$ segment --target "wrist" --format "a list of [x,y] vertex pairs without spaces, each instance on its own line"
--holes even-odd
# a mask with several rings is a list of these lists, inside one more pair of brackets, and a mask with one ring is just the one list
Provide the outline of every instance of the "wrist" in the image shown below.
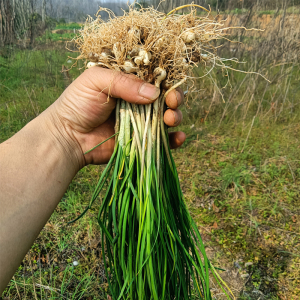
[[60,115],[56,106],[56,103],[54,103],[35,120],[41,125],[44,132],[52,141],[60,155],[66,159],[71,164],[76,174],[81,168],[85,166],[85,162],[84,155],[82,151],[81,147],[74,135],[72,129],[68,125],[66,121]]
[[55,108],[50,107],[9,139],[0,145],[0,164],[1,168],[0,179],[0,293],[13,275],[30,247],[49,218],[66,191],[70,183],[79,169],[83,164],[83,158],[81,151],[76,142],[72,137],[72,132],[65,127],[55,112]]

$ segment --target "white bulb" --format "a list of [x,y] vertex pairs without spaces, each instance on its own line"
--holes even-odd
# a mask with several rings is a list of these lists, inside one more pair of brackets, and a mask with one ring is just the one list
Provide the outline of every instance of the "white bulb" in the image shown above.
[[139,68],[135,67],[133,63],[129,61],[125,61],[123,67],[124,71],[126,71],[128,73],[132,73],[137,72],[138,69]]
[[156,78],[155,80],[155,84],[158,88],[159,87],[162,81],[166,78],[167,74],[165,70],[159,67],[158,67],[154,70],[153,74]]
[[185,43],[190,43],[196,39],[196,37],[195,33],[191,31],[186,31],[188,32],[184,32],[181,37],[182,37],[182,38]]
[[93,62],[89,62],[87,65],[87,67],[88,69],[97,65],[97,63]]

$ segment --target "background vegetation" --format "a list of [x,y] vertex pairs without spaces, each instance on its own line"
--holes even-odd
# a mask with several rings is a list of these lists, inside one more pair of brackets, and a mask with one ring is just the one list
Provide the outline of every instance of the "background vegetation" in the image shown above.
[[[236,57],[241,63],[226,61],[227,67],[264,74],[270,82],[258,75],[218,69],[203,78],[203,68],[195,68],[195,85],[183,88],[189,92],[183,111],[185,117],[180,129],[187,133],[187,140],[182,148],[173,152],[186,202],[201,231],[212,263],[223,270],[220,274],[232,289],[238,299],[300,299],[300,141],[300,110],[299,27],[300,15],[297,1],[195,1],[205,6],[212,4],[213,17],[227,19],[227,25],[261,28],[265,32],[255,31],[231,30],[229,37],[234,43],[224,40],[218,49],[220,57],[228,58]],[[99,229],[95,221],[96,207],[78,222],[67,226],[68,221],[79,215],[89,200],[103,166],[90,166],[81,170],[73,181],[56,210],[27,255],[3,295],[3,299],[107,299],[107,286],[101,253]],[[77,23],[69,23],[61,16],[57,19],[45,17],[50,23],[42,28],[42,16],[37,10],[37,29],[32,41],[31,34],[15,36],[0,49],[0,142],[6,140],[51,104],[82,71],[83,62],[70,69],[77,54],[71,42],[66,50],[66,41],[70,41],[81,25]],[[213,291],[216,299],[223,299],[222,293],[213,286]],[[183,2],[174,0],[162,4],[177,6]],[[222,11],[217,17],[217,8]]]

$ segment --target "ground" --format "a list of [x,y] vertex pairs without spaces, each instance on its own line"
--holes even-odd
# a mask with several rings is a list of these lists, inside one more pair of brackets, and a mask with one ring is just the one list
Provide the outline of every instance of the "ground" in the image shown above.
[[[274,299],[295,300],[300,298],[300,135],[299,112],[294,112],[294,117],[266,118],[260,113],[254,118],[231,118],[230,111],[220,124],[220,114],[217,109],[211,111],[205,103],[197,110],[190,102],[183,109],[186,121],[179,128],[187,133],[187,142],[173,153],[186,203],[201,232],[211,262],[238,299]],[[3,295],[3,299],[107,299],[108,288],[103,268],[100,240],[100,232],[95,218],[101,198],[83,218],[73,224],[67,224],[82,212],[88,203],[103,166],[88,166],[77,174],[57,208],[22,263]],[[63,43],[41,44],[33,51],[20,51],[16,49],[2,49],[0,60],[0,142],[10,137],[54,101],[62,93],[70,78],[75,78],[81,72],[74,68],[69,72],[69,77],[61,74],[62,65],[69,69],[73,62],[68,56],[74,57],[77,53],[65,52]],[[213,284],[212,289],[216,299],[224,299],[222,293]],[[274,113],[271,105],[270,114]]]
[[211,134],[209,129],[205,126],[184,129],[189,132],[187,145],[182,149],[175,151],[174,158],[177,163],[182,187],[190,210],[199,227],[208,248],[211,260],[219,267],[227,270],[220,273],[229,285],[241,299],[299,299],[299,277],[300,249],[299,214],[300,210],[299,165],[300,144],[299,140],[300,124],[272,126],[263,130],[260,125],[252,129],[252,133],[242,153],[244,139],[235,134],[233,128],[227,128],[216,134]]

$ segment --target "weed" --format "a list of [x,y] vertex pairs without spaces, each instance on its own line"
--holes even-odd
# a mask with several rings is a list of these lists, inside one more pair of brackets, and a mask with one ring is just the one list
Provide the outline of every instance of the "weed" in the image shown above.
[[240,191],[240,190],[244,192],[245,191],[242,185],[247,185],[250,183],[251,175],[249,171],[243,166],[234,167],[233,165],[227,165],[221,172],[221,176],[220,180],[222,181],[222,188],[224,192],[228,187],[233,187],[236,192]]

